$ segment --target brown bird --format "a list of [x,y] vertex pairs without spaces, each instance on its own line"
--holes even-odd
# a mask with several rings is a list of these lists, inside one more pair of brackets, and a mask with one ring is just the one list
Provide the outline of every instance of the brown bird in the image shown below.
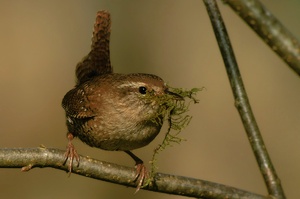
[[136,180],[138,180],[137,192],[140,188],[148,174],[142,160],[133,154],[131,150],[146,146],[156,137],[161,128],[164,115],[164,110],[168,107],[160,100],[166,96],[174,96],[174,100],[179,98],[176,94],[169,92],[167,86],[161,78],[155,75],[138,73],[134,74],[118,74],[113,72],[110,62],[109,48],[110,30],[110,14],[106,11],[98,11],[93,34],[91,50],[89,54],[77,65],[76,69],[77,85],[63,97],[62,105],[66,113],[66,122],[68,129],[68,135],[69,143],[67,148],[66,157],[69,161],[69,171],[71,172],[74,157],[79,163],[79,157],[71,141],[75,136],[90,146],[111,151],[123,151],[130,155],[135,161],[137,171]]

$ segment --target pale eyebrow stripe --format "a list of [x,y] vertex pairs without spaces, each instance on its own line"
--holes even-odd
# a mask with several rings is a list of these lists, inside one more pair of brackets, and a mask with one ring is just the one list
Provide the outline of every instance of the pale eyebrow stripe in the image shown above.
[[119,88],[132,87],[136,87],[137,88],[141,86],[145,86],[146,84],[143,82],[132,82],[128,81],[128,82],[122,84],[116,87]]

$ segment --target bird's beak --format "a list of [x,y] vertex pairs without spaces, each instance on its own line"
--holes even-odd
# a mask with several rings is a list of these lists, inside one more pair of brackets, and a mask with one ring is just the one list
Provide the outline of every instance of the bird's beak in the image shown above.
[[185,99],[180,95],[176,93],[172,92],[167,89],[166,88],[165,93],[172,96],[174,100],[180,100],[181,101]]

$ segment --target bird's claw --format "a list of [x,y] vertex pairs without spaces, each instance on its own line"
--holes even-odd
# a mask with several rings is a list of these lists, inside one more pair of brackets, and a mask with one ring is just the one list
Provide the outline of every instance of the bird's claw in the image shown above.
[[143,184],[145,180],[145,179],[149,177],[146,167],[143,163],[137,163],[135,167],[136,167],[136,172],[135,181],[139,182],[138,183],[137,188],[135,192],[136,194],[139,191]]
[[67,147],[67,149],[64,156],[65,156],[65,159],[64,164],[66,163],[69,158],[68,170],[69,176],[72,172],[74,157],[77,163],[77,168],[79,165],[79,163],[80,159],[78,154],[74,146],[71,141],[72,141],[73,137],[73,136],[70,132],[69,134],[68,132],[67,137],[69,141]]

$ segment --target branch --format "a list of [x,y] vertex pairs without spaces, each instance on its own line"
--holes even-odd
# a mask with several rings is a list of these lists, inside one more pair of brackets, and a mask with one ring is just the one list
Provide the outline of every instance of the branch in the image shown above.
[[249,141],[259,166],[261,174],[262,174],[269,193],[271,195],[277,198],[285,198],[283,190],[281,186],[280,180],[277,175],[267,151],[262,137],[251,108],[243,83],[242,79],[227,32],[223,21],[215,0],[204,0],[215,34],[223,59],[234,96],[235,100],[235,105],[238,110],[243,123],[245,129],[247,133]]
[[261,4],[259,0],[222,0],[226,3],[256,32],[263,40],[263,41],[267,43],[271,49],[279,55],[299,76],[300,74],[300,44],[298,40],[278,21],[268,9]]
[[[161,173],[155,173],[152,183],[148,186],[143,188],[144,189],[156,192],[166,193],[176,195],[183,195],[183,196],[212,199],[221,198],[242,198],[265,199],[270,198],[231,187],[207,181]],[[50,167],[66,171],[68,171],[67,165],[64,165],[65,156],[64,155],[65,151],[57,149],[51,148],[37,147],[39,148],[0,148],[0,168],[22,168],[22,171],[28,171],[34,167],[38,167],[42,168],[46,167]],[[74,167],[73,173],[92,178],[123,185],[132,187],[136,187],[136,183],[134,182],[135,174],[135,169],[106,162],[93,159],[88,157],[80,156],[80,164],[78,167]]]

